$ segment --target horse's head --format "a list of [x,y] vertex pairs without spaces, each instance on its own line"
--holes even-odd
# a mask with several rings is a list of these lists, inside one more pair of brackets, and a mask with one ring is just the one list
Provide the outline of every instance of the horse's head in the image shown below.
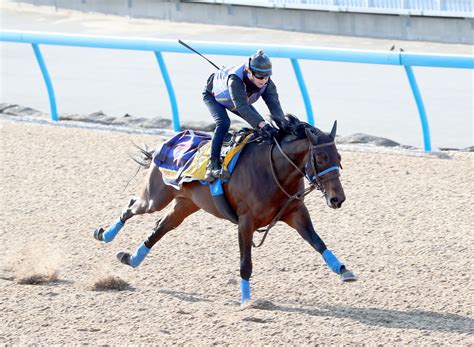
[[288,115],[283,123],[276,121],[277,124],[286,134],[291,133],[297,138],[306,138],[309,144],[304,166],[304,173],[307,179],[319,189],[323,192],[327,205],[332,208],[338,209],[346,199],[342,185],[339,178],[340,177],[339,170],[341,167],[341,157],[335,145],[335,139],[337,127],[337,122],[335,122],[330,133],[325,133],[318,129],[306,123],[300,121],[294,116]]
[[327,134],[313,127],[306,127],[305,131],[310,144],[309,156],[309,160],[306,165],[305,170],[307,176],[311,181],[315,182],[325,195],[326,201],[328,206],[335,209],[340,208],[345,199],[345,195],[339,177],[339,170],[341,167],[341,157],[335,145],[335,139],[337,124],[335,121],[331,132]]

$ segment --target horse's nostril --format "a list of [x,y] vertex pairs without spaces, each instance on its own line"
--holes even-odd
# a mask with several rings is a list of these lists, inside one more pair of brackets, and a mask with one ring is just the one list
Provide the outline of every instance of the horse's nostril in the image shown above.
[[336,196],[337,197],[332,197],[330,200],[331,205],[337,208],[340,208],[342,204],[345,200],[345,197],[340,198]]

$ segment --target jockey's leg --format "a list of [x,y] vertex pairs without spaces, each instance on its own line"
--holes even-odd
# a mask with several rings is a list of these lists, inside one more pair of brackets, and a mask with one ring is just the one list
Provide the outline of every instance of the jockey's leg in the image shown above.
[[231,122],[225,107],[217,102],[212,94],[211,95],[206,89],[203,93],[203,99],[208,109],[216,124],[211,144],[210,162],[206,174],[206,179],[219,178],[221,174],[221,169],[222,169],[220,160],[221,156],[221,150],[224,139],[229,130]]
[[246,303],[250,302],[251,297],[250,290],[250,282],[249,282],[252,272],[252,260],[251,256],[252,246],[252,240],[254,229],[249,225],[241,217],[238,230],[239,239],[240,259],[241,290],[241,305],[245,305]]
[[284,217],[283,221],[298,231],[298,232],[315,250],[319,252],[330,269],[334,272],[340,275],[343,281],[350,281],[356,279],[355,275],[351,272],[347,270],[346,266],[328,249],[323,241],[315,231],[310,218],[307,208],[302,204],[298,208],[294,210],[289,214]]
[[170,211],[161,219],[157,223],[152,233],[145,242],[142,243],[137,249],[134,254],[132,254],[125,252],[120,252],[116,255],[120,262],[135,268],[141,263],[154,245],[157,242],[169,231],[179,226],[186,217],[199,210],[199,208],[190,200],[183,198],[176,198]]

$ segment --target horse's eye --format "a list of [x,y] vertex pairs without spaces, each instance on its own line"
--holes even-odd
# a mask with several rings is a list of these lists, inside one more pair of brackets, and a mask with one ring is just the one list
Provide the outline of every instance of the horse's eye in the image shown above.
[[320,152],[316,154],[316,161],[317,165],[322,166],[326,164],[327,163],[329,159],[327,154],[323,152]]

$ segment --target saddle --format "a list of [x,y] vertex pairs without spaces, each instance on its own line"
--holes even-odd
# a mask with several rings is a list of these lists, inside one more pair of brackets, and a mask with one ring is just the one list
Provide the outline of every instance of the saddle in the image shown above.
[[[180,190],[183,183],[198,180],[205,184],[210,184],[204,179],[207,166],[210,159],[211,141],[211,136],[205,133],[197,131],[187,130],[179,133],[169,140],[161,145],[155,152],[152,160],[162,173],[164,183]],[[231,174],[236,164],[238,156],[245,145],[254,136],[254,131],[244,128],[232,134],[228,133],[225,139],[222,147],[221,154],[223,161],[223,168]]]

